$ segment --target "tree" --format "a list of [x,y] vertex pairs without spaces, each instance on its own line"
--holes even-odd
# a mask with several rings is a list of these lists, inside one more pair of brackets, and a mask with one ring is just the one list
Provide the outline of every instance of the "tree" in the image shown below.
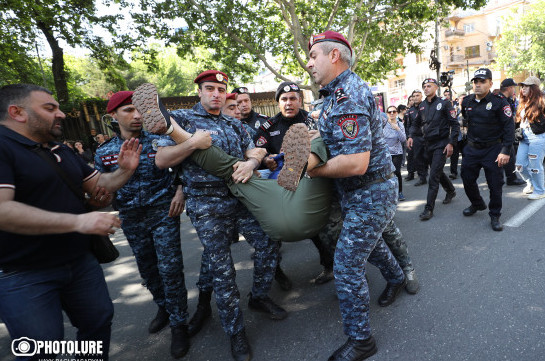
[[545,23],[543,20],[545,17],[545,1],[541,0],[532,4],[522,6],[531,6],[530,11],[525,10],[523,15],[521,16],[519,9],[515,9],[513,13],[504,20],[505,27],[498,42],[496,43],[497,55],[496,61],[498,67],[506,70],[509,75],[513,75],[525,71],[539,75],[545,73]]
[[[64,59],[64,52],[60,44],[61,40],[73,47],[80,46],[90,50],[92,56],[100,62],[102,68],[106,71],[111,70],[114,63],[118,65],[124,61],[119,53],[115,53],[112,47],[107,46],[101,37],[93,34],[92,26],[101,26],[113,34],[117,34],[116,21],[123,16],[119,14],[100,16],[96,15],[97,9],[94,0],[65,0],[61,1],[47,0],[36,0],[32,1],[18,0],[0,0],[0,30],[8,29],[12,41],[0,43],[0,63],[10,59],[21,59],[31,53],[34,41],[40,34],[44,36],[52,52],[51,66],[56,93],[59,103],[69,100],[68,82]],[[20,64],[22,69],[33,67],[32,62],[28,60]],[[108,75],[110,79],[120,81],[119,73],[112,72]],[[110,6],[113,0],[104,0],[106,6]],[[131,37],[121,37],[119,44]],[[25,73],[18,72],[21,80]],[[16,43],[17,47],[11,47]]]
[[[245,75],[254,73],[262,66],[268,69],[280,80],[287,80],[286,75],[294,75],[308,85],[301,87],[317,91],[317,85],[309,81],[311,75],[306,68],[308,53],[307,45],[310,36],[328,30],[335,30],[345,34],[354,49],[354,64],[351,68],[365,79],[372,81],[385,78],[386,74],[400,66],[395,60],[398,55],[410,52],[420,52],[420,42],[427,23],[438,15],[445,15],[451,6],[479,8],[485,4],[485,0],[446,0],[435,3],[424,0],[319,0],[315,1],[299,0],[142,0],[141,7],[150,10],[144,14],[132,14],[143,29],[178,45],[181,54],[190,54],[197,45],[215,50],[211,57],[231,73]],[[182,20],[188,25],[170,32],[166,30],[165,19]]]

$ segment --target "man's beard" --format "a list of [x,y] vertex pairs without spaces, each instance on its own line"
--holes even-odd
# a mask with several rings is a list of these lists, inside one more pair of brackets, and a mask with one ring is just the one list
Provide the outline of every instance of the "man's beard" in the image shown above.
[[32,110],[28,110],[29,118],[28,122],[31,127],[31,132],[38,138],[45,142],[50,141],[56,140],[62,136],[62,129],[55,126],[61,123],[62,119],[58,118],[54,118],[52,125],[48,128],[46,127],[47,121],[41,118]]

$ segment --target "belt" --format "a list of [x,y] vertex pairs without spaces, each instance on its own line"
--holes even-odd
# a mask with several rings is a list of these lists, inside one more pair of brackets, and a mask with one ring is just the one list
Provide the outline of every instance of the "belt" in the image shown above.
[[469,141],[468,139],[467,144],[477,149],[484,149],[493,146],[493,145],[501,143],[501,139],[497,139],[497,140],[489,142],[482,143]]

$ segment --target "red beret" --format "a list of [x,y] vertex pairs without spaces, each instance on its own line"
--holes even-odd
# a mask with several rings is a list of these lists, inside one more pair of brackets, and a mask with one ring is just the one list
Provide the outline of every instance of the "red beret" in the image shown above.
[[233,99],[231,100],[236,100],[237,96],[237,93],[228,93],[226,96],[226,100]]
[[228,81],[228,78],[226,74],[222,72],[215,70],[207,70],[198,75],[193,82],[199,84],[205,82],[211,82],[220,83],[226,85],[227,85]]
[[349,43],[343,35],[339,33],[330,30],[316,35],[311,36],[310,40],[309,41],[308,46],[309,52],[314,44],[326,41],[330,41],[340,43],[346,45],[350,50],[352,56],[352,49]]
[[107,106],[107,113],[110,113],[117,109],[118,107],[129,104],[132,104],[132,96],[134,92],[132,91],[121,91],[112,95],[109,100]]

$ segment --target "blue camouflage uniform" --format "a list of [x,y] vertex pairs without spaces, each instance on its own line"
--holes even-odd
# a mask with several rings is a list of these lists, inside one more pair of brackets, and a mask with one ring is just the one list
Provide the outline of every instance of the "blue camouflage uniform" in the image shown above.
[[393,175],[394,168],[385,142],[382,137],[381,123],[372,93],[365,82],[350,70],[346,70],[321,90],[325,97],[324,104],[319,120],[319,130],[333,158],[339,155],[371,152],[367,171],[364,175],[335,179],[336,188],[340,198],[343,215],[343,227],[336,247],[334,270],[336,285],[343,321],[345,334],[356,340],[363,340],[370,337],[369,314],[369,295],[365,272],[367,260],[378,268],[389,283],[398,284],[404,282],[404,274],[398,263],[382,239],[381,234],[395,214],[397,195],[397,180]]
[[[172,178],[168,170],[162,170],[156,167],[155,158],[159,136],[142,131],[139,139],[142,146],[139,165],[134,174],[124,186],[115,193],[115,201],[122,222],[121,226],[136,259],[139,272],[157,305],[166,309],[170,316],[170,325],[174,327],[186,323],[188,317],[187,308],[187,293],[183,270],[183,259],[180,238],[180,218],[168,216],[171,201],[175,193],[175,189],[172,185]],[[117,159],[122,144],[124,140],[119,137],[114,137],[97,149],[95,159],[95,168],[104,173],[113,172],[118,168]]]
[[[206,172],[188,158],[181,165],[181,178],[186,198],[186,212],[196,230],[204,249],[203,254],[203,261],[208,263],[208,268],[211,273],[213,289],[215,293],[220,318],[225,332],[231,335],[239,333],[244,327],[242,313],[239,306],[240,296],[236,283],[234,266],[230,250],[230,245],[240,232],[244,235],[249,244],[255,248],[254,261],[254,275],[252,291],[253,297],[262,297],[267,295],[271,287],[278,256],[278,243],[271,240],[263,231],[256,220],[244,206],[231,194],[224,181]],[[221,114],[217,116],[209,114],[199,102],[191,109],[182,109],[171,112],[171,116],[182,128],[191,133],[200,130],[206,130],[210,132],[213,144],[233,156],[243,159],[245,151],[254,147],[252,140],[239,120]],[[159,146],[170,146],[176,144],[170,138],[165,136],[159,141]]]

